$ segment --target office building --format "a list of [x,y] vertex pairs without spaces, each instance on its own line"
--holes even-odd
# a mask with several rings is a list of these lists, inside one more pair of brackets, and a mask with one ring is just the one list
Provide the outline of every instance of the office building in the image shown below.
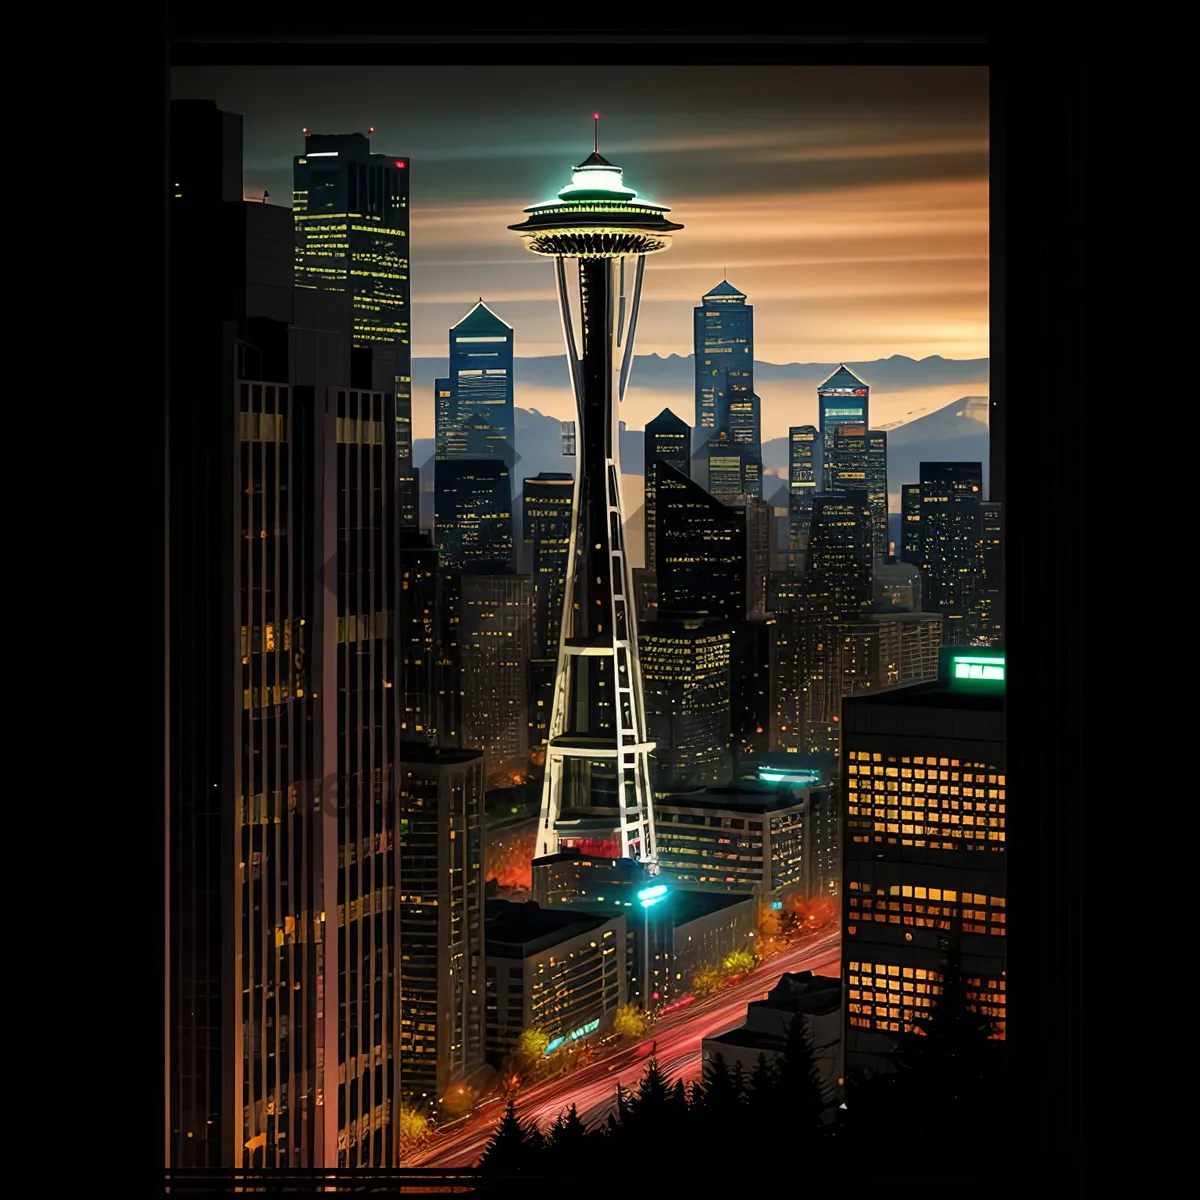
[[[623,182],[622,171],[596,152],[578,166],[556,200],[529,207],[524,221],[510,228],[524,236],[527,250],[553,259],[577,414],[579,461],[574,508],[581,551],[579,568],[569,582],[560,644],[564,659],[555,690],[545,776],[542,820],[543,854],[557,849],[558,823],[566,810],[589,819],[595,836],[619,840],[620,854],[655,861],[654,834],[646,722],[638,657],[631,565],[626,554],[619,460],[621,451],[613,406],[623,398],[631,364],[646,256],[666,249],[680,226],[666,219],[667,208],[642,200]],[[578,261],[578,305],[583,344],[577,348],[566,269],[567,259]]]
[[670,610],[737,620],[746,612],[747,575],[746,532],[744,515],[723,505],[688,477],[660,459],[655,465],[659,528],[657,573],[659,613]]
[[819,431],[818,448],[820,459],[820,490],[826,492],[833,490],[830,470],[834,461],[834,438],[842,425],[859,426],[865,431],[869,426],[869,388],[842,364],[818,389]]
[[922,593],[925,610],[943,614],[943,645],[967,646],[977,637],[978,603],[983,586],[982,466],[977,462],[921,462]]
[[437,451],[441,457],[481,459],[499,457],[511,468],[514,464],[515,428],[513,371],[514,331],[481,300],[449,331],[450,378],[436,382],[437,400],[435,435]]
[[644,434],[644,479],[645,549],[646,569],[653,575],[657,564],[657,514],[655,461],[665,461],[685,476],[690,476],[691,446],[691,431],[687,424],[668,409],[664,409],[657,417],[647,423]]
[[410,326],[409,231],[409,192],[411,164],[407,156],[372,153],[369,138],[362,134],[309,134],[306,130],[304,152],[293,159],[293,204],[296,287],[341,293],[351,298],[354,346],[361,361],[370,363],[370,374],[348,379],[356,388],[395,392],[395,441],[398,470],[408,479],[413,465]]
[[806,576],[810,594],[828,594],[831,608],[839,614],[850,614],[865,610],[872,603],[872,548],[873,526],[868,494],[865,490],[845,490],[840,492],[819,494],[815,497]]
[[497,1067],[515,1047],[523,1030],[536,1028],[550,1036],[547,1056],[560,1049],[584,1045],[586,1040],[609,1032],[617,1008],[626,1002],[626,919],[624,913],[594,914],[564,906],[546,910],[533,901],[517,904],[495,899],[487,904],[486,1002],[488,1059]]
[[485,1061],[485,955],[483,851],[485,763],[480,751],[406,746],[399,772],[399,876],[387,882],[399,892],[397,904],[400,963],[397,998],[400,1014],[397,1048],[401,1094],[413,1103],[437,1103],[454,1083],[469,1077]]
[[746,760],[765,753],[769,745],[769,717],[771,697],[771,652],[770,625],[768,621],[755,619],[738,622],[733,627],[731,659],[732,671],[731,704],[731,746],[735,770]]
[[972,1006],[995,1022],[1002,1034],[1005,1011],[1005,899],[1006,751],[1003,654],[954,648],[942,651],[942,672],[937,683],[847,701],[843,711],[845,824],[842,849],[844,874],[842,971],[846,1000],[846,1070],[886,1067],[901,1035],[935,1004],[942,979],[954,959],[965,974]]
[[905,563],[921,568],[924,564],[924,552],[921,520],[922,488],[920,483],[901,485],[901,541],[899,558]]
[[761,772],[757,780],[740,779],[733,783],[658,799],[660,866],[674,878],[677,887],[704,891],[751,892],[761,903],[831,894],[837,871],[832,869],[837,846],[828,839],[836,825],[830,813],[836,801],[826,788],[782,783],[784,772]]
[[742,513],[746,529],[746,566],[747,574],[746,591],[747,599],[746,616],[752,619],[764,619],[767,611],[767,584],[771,561],[771,547],[774,519],[772,507],[760,501],[746,498],[734,508]]
[[656,574],[645,568],[634,568],[633,577],[635,596],[635,604],[639,626],[655,620],[657,616],[658,604],[658,586]]
[[873,607],[876,612],[920,612],[922,608],[921,599],[921,577],[919,569],[910,563],[897,561],[893,558],[875,567],[873,574]]
[[656,745],[651,761],[651,780],[656,798],[669,791],[728,781],[730,768],[731,660],[731,635],[729,627],[716,620],[664,613],[655,623],[640,631],[639,637],[649,737]]
[[721,429],[712,434],[704,448],[704,456],[707,462],[707,480],[709,493],[725,504],[736,504],[748,498],[755,500],[762,499],[762,468],[761,455],[748,445],[735,443],[731,431]]
[[435,534],[441,563],[444,567],[478,573],[503,573],[515,570],[515,550],[513,538],[512,492],[508,466],[501,455],[489,458],[450,458],[435,461]]
[[978,603],[979,613],[976,625],[978,643],[998,647],[1003,647],[1004,613],[1004,558],[1002,505],[998,502],[983,502],[981,509],[983,538],[981,595]]
[[[391,861],[384,845],[395,809],[394,753],[398,740],[395,669],[397,423],[390,343],[355,345],[353,291],[297,285],[293,213],[272,205],[241,202],[240,120],[203,101],[173,104],[170,335],[170,593],[168,800],[168,1162],[174,1167],[396,1165],[398,1151],[390,1118],[397,1080],[387,1055],[395,1040],[395,948],[386,923],[339,911],[338,896],[348,894],[346,857],[359,854],[377,912],[391,911],[382,879]],[[356,387],[353,380],[374,377],[382,360],[387,390]],[[353,979],[377,996],[369,1021]],[[365,578],[370,548],[376,554],[370,587]]]
[[885,430],[869,430],[867,452],[867,488],[872,517],[873,539],[873,555],[875,562],[883,562],[892,552],[889,539],[889,505],[887,463],[887,447],[888,435]]
[[438,745],[438,660],[441,643],[438,615],[439,592],[438,555],[430,535],[405,529],[399,537],[400,601],[397,614],[398,628],[399,677],[396,683],[400,696],[399,729],[402,742],[419,742],[430,745]]
[[590,854],[579,848],[569,847],[553,854],[532,859],[531,898],[544,908],[560,905],[606,905],[631,908],[638,892],[649,886],[653,878],[644,864],[628,859]]
[[806,972],[785,973],[765,999],[750,1001],[743,1025],[724,1034],[704,1038],[701,1048],[703,1065],[707,1067],[720,1057],[729,1068],[737,1067],[748,1078],[755,1069],[761,1056],[772,1067],[786,1052],[793,1022],[799,1020],[806,1028],[822,1089],[829,1101],[829,1116],[831,1120],[841,1098],[842,980]]
[[694,309],[694,359],[696,372],[695,423],[697,444],[701,446],[713,430],[730,430],[729,416],[732,406],[754,394],[753,374],[754,360],[753,307],[747,303],[747,296],[724,280],[702,298],[702,303]]
[[533,586],[529,576],[509,575],[460,574],[458,656],[460,691],[462,699],[461,745],[484,752],[490,773],[525,765],[529,751],[528,680],[532,632]]
[[788,515],[788,549],[791,554],[802,553],[807,547],[812,518],[813,502],[817,492],[816,465],[818,431],[813,425],[791,427],[789,431],[789,492]]

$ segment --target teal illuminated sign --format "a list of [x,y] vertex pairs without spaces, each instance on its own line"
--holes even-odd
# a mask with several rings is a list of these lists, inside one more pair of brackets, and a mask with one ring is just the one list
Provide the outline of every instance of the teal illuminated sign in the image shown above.
[[597,1030],[599,1026],[599,1019],[595,1019],[564,1036],[553,1039],[548,1045],[545,1051],[545,1056],[549,1057],[553,1052],[563,1045],[587,1036]]
[[971,683],[1004,683],[1006,676],[1006,660],[1004,655],[955,655],[951,661],[951,675],[954,680]]
[[760,782],[771,783],[786,783],[807,786],[819,785],[821,780],[820,771],[815,769],[782,770],[759,767],[757,775]]
[[643,907],[648,907],[658,902],[664,898],[668,890],[667,886],[661,884],[642,889],[636,894]]

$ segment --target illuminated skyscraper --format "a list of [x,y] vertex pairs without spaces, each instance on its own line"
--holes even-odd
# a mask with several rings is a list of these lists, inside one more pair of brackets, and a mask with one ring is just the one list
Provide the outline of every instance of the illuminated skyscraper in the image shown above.
[[523,482],[523,527],[525,555],[533,581],[533,627],[529,677],[531,743],[536,746],[548,739],[562,623],[562,609],[570,550],[574,480],[571,474],[544,472]]
[[696,375],[695,437],[699,447],[716,430],[724,429],[733,434],[735,425],[740,435],[735,441],[742,445],[747,433],[755,428],[756,402],[747,407],[753,396],[753,366],[754,362],[753,307],[747,303],[747,297],[725,280],[703,298],[702,304],[694,309],[694,356]]
[[1003,646],[1004,610],[1004,557],[1002,504],[989,501],[982,504],[983,548],[982,556],[983,566],[982,593],[979,608],[978,637],[986,643],[998,647]]
[[510,572],[515,568],[512,511],[512,493],[509,468],[503,457],[498,455],[491,458],[450,458],[435,461],[435,528],[438,550],[443,567],[486,573]]
[[[395,1050],[402,1096],[417,1105],[439,1101],[454,1082],[470,1075],[484,1061],[485,1041],[483,825],[485,784],[483,756],[479,751],[412,746],[405,749],[399,772],[399,852],[404,871],[387,890],[390,904],[394,890],[399,941],[403,949],[395,995],[400,1009]],[[391,1110],[391,1124],[398,1123],[398,1097]],[[389,1044],[386,1074],[393,1072]]]
[[655,573],[657,561],[657,515],[655,462],[660,459],[674,467],[684,475],[690,475],[690,442],[691,432],[687,424],[668,409],[664,409],[660,414],[646,425],[644,436],[644,497],[646,566],[651,573]]
[[511,468],[514,463],[515,427],[513,379],[514,336],[512,327],[500,319],[481,301],[449,331],[450,379],[438,382],[438,416],[442,413],[441,395],[443,382],[448,383],[447,425],[436,431],[439,448],[445,442],[444,457],[464,456],[471,458],[501,457]]
[[[626,553],[621,491],[617,413],[631,366],[646,255],[666,249],[671,234],[682,227],[666,219],[667,208],[641,200],[623,183],[621,171],[596,151],[574,170],[571,181],[554,200],[531,206],[523,223],[510,227],[524,236],[529,251],[553,258],[571,378],[576,397],[579,466],[575,487],[571,574],[564,598],[563,625],[537,849],[542,855],[557,851],[561,817],[572,809],[572,828],[614,840],[618,854],[654,862],[655,852],[648,741],[639,662],[631,566]],[[567,264],[578,262],[578,299],[582,346],[577,350]]]
[[819,576],[832,601],[832,608],[839,613],[851,614],[866,609],[872,602],[872,522],[868,493],[864,490],[848,490],[834,493],[820,494],[814,498],[812,533],[808,551],[807,579],[816,583],[814,577]]
[[1003,656],[989,651],[943,651],[941,682],[846,701],[843,714],[845,819],[842,854],[844,876],[842,973],[846,992],[846,1069],[878,1069],[892,1056],[901,1034],[934,1005],[947,970],[955,963],[965,974],[971,1006],[1003,1027],[1006,1007],[1006,749]]
[[680,612],[718,617],[731,622],[742,619],[747,609],[747,559],[745,515],[718,502],[698,484],[661,459],[654,465],[660,530],[658,542],[658,612]]
[[649,730],[656,743],[652,768],[655,797],[669,791],[727,782],[730,776],[731,666],[731,634],[728,625],[698,617],[663,614],[641,634],[641,649]]
[[399,540],[400,586],[397,641],[399,650],[400,736],[402,741],[436,745],[438,733],[437,670],[436,665],[440,644],[438,616],[438,553],[428,534],[415,531],[404,531]]
[[921,507],[923,602],[926,612],[939,612],[944,616],[943,645],[968,646],[977,635],[977,604],[983,585],[982,465],[977,462],[921,462]]
[[789,429],[789,552],[801,553],[807,546],[811,525],[813,501],[817,491],[815,461],[817,446],[818,430],[812,426],[802,426]]
[[887,466],[887,449],[888,435],[886,430],[869,430],[868,435],[867,460],[867,487],[872,516],[874,558],[877,563],[885,561],[890,552],[889,529],[889,500]]
[[869,388],[843,365],[818,387],[819,417],[819,443],[821,491],[833,490],[830,472],[834,462],[834,436],[841,425],[861,426],[864,433],[869,424]]
[[485,753],[488,771],[523,767],[528,753],[528,675],[532,626],[532,582],[528,576],[511,574],[487,575],[462,573],[460,581],[458,656],[462,702],[462,745]]
[[409,161],[407,157],[371,153],[369,138],[362,134],[307,134],[304,153],[294,158],[295,286],[345,293],[352,298],[354,347],[386,347],[394,362],[378,354],[370,379],[352,379],[356,386],[396,392],[396,455],[401,474],[412,472],[409,234]]
[[921,523],[921,501],[922,491],[920,483],[901,485],[901,540],[899,557],[904,562],[921,568],[924,562],[922,528]]

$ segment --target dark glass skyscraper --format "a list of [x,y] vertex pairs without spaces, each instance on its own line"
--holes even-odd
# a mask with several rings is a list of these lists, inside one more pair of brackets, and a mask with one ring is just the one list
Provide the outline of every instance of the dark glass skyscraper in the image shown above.
[[646,567],[651,573],[655,572],[657,560],[657,514],[655,462],[661,460],[668,463],[685,475],[690,475],[690,427],[668,409],[664,409],[657,417],[647,423],[644,434],[644,498]]
[[865,433],[869,423],[869,388],[842,364],[818,389],[819,415],[819,442],[821,491],[833,490],[830,471],[834,465],[834,435],[841,425],[861,426]]
[[923,539],[921,529],[921,511],[922,489],[920,483],[901,485],[901,534],[900,557],[901,561],[919,567],[924,565]]
[[979,462],[921,462],[922,593],[924,611],[943,614],[943,644],[949,646],[968,645],[976,637],[977,603],[981,591],[983,570],[982,467]]
[[453,458],[435,461],[435,531],[440,560],[445,567],[485,573],[503,573],[515,570],[512,510],[512,491],[508,465],[502,455],[489,458]]
[[890,554],[889,523],[889,498],[887,468],[887,449],[888,435],[885,430],[869,430],[868,434],[867,461],[867,488],[872,512],[874,557],[876,562],[883,562]]
[[753,395],[753,364],[754,360],[753,307],[747,303],[747,296],[723,279],[694,310],[694,357],[696,374],[695,425],[697,445],[702,444],[714,430],[724,429],[733,432],[731,413],[738,414],[738,428],[743,434],[752,425],[757,406],[745,407]]
[[450,332],[450,426],[461,440],[461,445],[447,446],[447,457],[460,453],[472,458],[501,456],[510,467],[514,464],[515,427],[513,371],[514,344],[512,327],[500,319],[481,300]]
[[[655,861],[653,808],[649,776],[650,743],[647,737],[631,569],[625,546],[617,408],[629,377],[646,255],[666,249],[678,225],[666,220],[666,208],[641,200],[623,183],[622,172],[596,152],[578,166],[557,200],[530,206],[526,220],[512,228],[524,236],[529,251],[553,258],[568,361],[577,404],[578,455],[570,577],[564,598],[562,635],[538,835],[539,854],[557,851],[560,817],[572,808],[572,831],[609,840],[619,856]],[[567,273],[568,263],[577,264],[581,347],[577,350]]]
[[818,495],[815,499],[806,581],[812,581],[811,595],[818,584],[830,598],[832,610],[841,613],[853,613],[868,609],[872,602],[872,521],[868,495],[865,490],[848,490]]
[[698,614],[722,618],[731,623],[744,618],[747,604],[747,557],[745,514],[719,503],[698,484],[661,459],[655,465],[660,531],[658,543],[658,611]]

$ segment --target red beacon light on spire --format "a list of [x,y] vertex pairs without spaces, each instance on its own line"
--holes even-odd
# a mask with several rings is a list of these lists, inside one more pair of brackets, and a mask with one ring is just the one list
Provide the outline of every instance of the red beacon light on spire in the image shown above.
[[369,127],[368,131],[367,131],[369,135],[373,135],[375,132],[375,128],[372,126],[373,127]]
[[310,136],[310,131],[306,126],[303,130],[303,136],[307,137]]
[[403,160],[395,160],[395,167],[402,169],[406,168],[406,162]]

